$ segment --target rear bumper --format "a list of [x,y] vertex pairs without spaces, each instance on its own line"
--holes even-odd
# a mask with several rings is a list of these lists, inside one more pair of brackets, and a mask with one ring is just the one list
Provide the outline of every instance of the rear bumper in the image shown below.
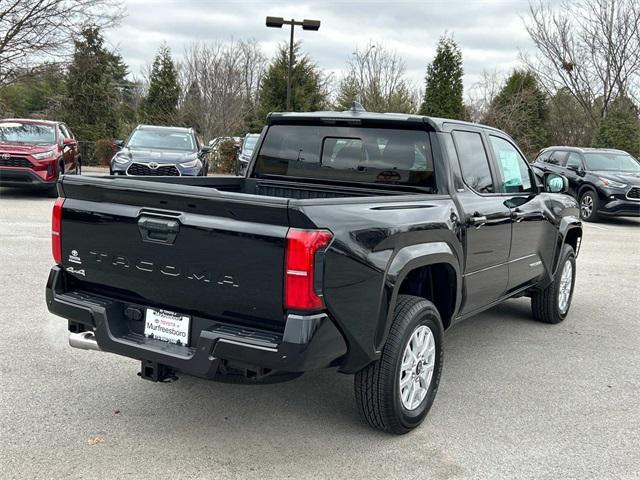
[[[153,362],[187,374],[208,378],[213,377],[222,364],[234,368],[249,368],[254,367],[280,372],[302,372],[332,365],[347,352],[345,340],[329,317],[324,314],[309,316],[288,315],[284,333],[278,333],[236,326],[212,320],[193,317],[190,347],[174,345],[158,340],[145,337],[143,333],[144,321],[128,319],[124,311],[133,304],[116,299],[81,291],[66,290],[65,272],[58,266],[54,266],[50,273],[46,288],[46,300],[49,311],[69,320],[71,333],[92,332],[96,345],[101,350],[148,362]],[[92,348],[80,346],[82,339],[77,336],[72,336],[78,348]],[[145,308],[138,303],[136,307]]]
[[[0,170],[0,186],[23,187],[30,187],[51,188],[55,186],[57,180],[54,176],[51,181],[47,181],[34,170],[27,168],[10,168],[2,167]],[[39,173],[45,174],[46,170]]]

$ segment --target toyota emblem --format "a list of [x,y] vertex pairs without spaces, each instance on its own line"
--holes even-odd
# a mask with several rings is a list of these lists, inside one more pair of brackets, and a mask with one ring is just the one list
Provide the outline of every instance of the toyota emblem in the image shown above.
[[10,154],[6,153],[5,153],[1,155],[1,158],[5,160],[11,159],[10,158]]
[[157,162],[150,162],[149,165],[150,168],[154,170],[158,168],[158,166],[159,166]]

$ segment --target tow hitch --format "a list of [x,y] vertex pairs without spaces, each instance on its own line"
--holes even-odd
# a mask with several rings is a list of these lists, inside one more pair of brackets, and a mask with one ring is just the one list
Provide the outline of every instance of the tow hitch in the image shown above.
[[178,380],[178,378],[175,374],[175,370],[167,366],[159,364],[159,363],[147,360],[142,360],[141,365],[141,371],[137,374],[143,379],[155,382],[172,382]]

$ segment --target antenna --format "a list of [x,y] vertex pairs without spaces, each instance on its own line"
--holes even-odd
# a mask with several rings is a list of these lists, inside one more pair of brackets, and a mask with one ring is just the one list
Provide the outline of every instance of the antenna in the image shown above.
[[366,109],[358,102],[353,100],[352,105],[349,111],[355,113],[362,112],[366,112]]

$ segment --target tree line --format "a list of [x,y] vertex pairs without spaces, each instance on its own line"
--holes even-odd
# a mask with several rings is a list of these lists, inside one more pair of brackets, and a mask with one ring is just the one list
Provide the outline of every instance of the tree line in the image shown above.
[[[400,54],[373,42],[346,58],[346,67],[340,80],[324,73],[298,42],[294,47],[292,79],[293,111],[346,110],[357,100],[369,111],[413,113],[485,123],[509,132],[530,158],[549,144],[622,148],[640,157],[640,4],[634,0],[563,0],[561,8],[553,8],[544,3],[531,3],[524,23],[537,52],[532,56],[522,56],[520,67],[506,74],[487,71],[465,96],[463,84],[463,53],[452,35],[444,35],[438,42],[434,58],[428,63],[423,88],[417,87],[406,77],[406,65]],[[61,8],[61,4],[74,7],[78,0],[16,0],[0,6],[0,116],[39,116],[62,119],[72,127],[81,140],[93,141],[125,137],[137,123],[192,126],[206,139],[260,130],[269,111],[285,111],[288,47],[283,43],[269,60],[254,39],[190,44],[176,62],[167,44],[163,44],[141,79],[132,79],[124,59],[105,45],[103,33],[121,18],[121,6],[116,0],[81,0],[86,9]],[[47,37],[47,23],[28,17],[27,5],[49,8],[48,15],[64,15],[57,25],[66,28],[58,37]],[[43,28],[33,53],[19,43],[24,34],[16,31],[16,21],[30,24],[29,35]],[[40,51],[37,63],[28,55]],[[73,31],[81,19],[82,28]]]

